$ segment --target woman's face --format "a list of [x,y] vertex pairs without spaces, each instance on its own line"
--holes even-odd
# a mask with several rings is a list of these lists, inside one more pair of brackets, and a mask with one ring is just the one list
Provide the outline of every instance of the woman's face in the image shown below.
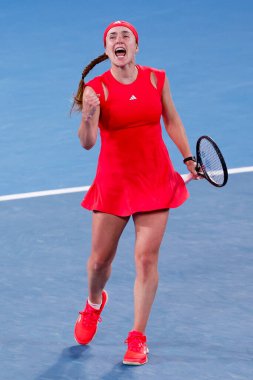
[[118,26],[110,29],[107,34],[106,39],[106,47],[105,51],[112,63],[117,66],[123,66],[132,62],[135,63],[135,55],[138,50],[138,46],[134,35],[131,30],[123,26]]

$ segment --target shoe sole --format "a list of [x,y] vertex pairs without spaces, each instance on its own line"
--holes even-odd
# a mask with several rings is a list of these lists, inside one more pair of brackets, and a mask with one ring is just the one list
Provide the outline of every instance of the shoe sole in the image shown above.
[[[131,365],[136,366],[146,364],[148,361],[148,356],[146,356],[146,361],[144,362],[135,362],[127,361],[123,360],[123,364],[127,365]],[[146,354],[149,354],[149,349],[147,346],[147,349]]]
[[124,361],[123,359],[123,364],[126,365],[138,366],[146,364],[148,361],[148,357],[145,362],[141,363],[137,362],[132,362]]
[[[85,343],[79,342],[76,337],[75,332],[74,334],[74,338],[77,344],[82,345],[88,345],[94,338],[97,332],[97,328],[96,331],[92,338],[89,342]],[[106,300],[104,304],[103,308],[101,312],[101,314],[103,310],[108,301],[108,294],[106,290],[104,290],[104,292],[106,295]]]

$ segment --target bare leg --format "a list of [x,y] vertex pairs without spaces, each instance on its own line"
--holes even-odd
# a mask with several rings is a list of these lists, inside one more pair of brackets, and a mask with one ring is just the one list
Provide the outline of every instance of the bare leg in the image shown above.
[[134,305],[135,309],[133,330],[145,333],[146,327],[158,285],[158,259],[160,246],[165,230],[168,218],[169,212],[168,210],[161,210],[148,213],[143,213],[135,214],[133,218],[135,225],[136,234],[135,253],[136,275],[134,290]]
[[98,212],[93,212],[92,229],[92,241],[91,254],[87,263],[89,294],[89,298],[92,303],[100,303],[102,291],[111,273],[111,265],[116,253],[116,251],[119,239],[130,217],[119,217],[114,215]]

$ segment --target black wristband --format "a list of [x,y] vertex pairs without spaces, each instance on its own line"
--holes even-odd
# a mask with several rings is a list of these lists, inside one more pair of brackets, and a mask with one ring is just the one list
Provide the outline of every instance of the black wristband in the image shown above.
[[187,163],[185,162],[192,161],[196,162],[196,160],[195,156],[188,156],[190,157],[186,157],[183,161],[184,165],[185,164]]

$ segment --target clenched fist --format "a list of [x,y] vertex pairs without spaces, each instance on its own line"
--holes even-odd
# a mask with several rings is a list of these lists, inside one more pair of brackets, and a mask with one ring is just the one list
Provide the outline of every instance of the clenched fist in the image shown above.
[[86,86],[83,96],[83,102],[82,117],[84,121],[89,121],[93,116],[97,108],[100,104],[100,101],[98,95],[91,89],[87,87]]

